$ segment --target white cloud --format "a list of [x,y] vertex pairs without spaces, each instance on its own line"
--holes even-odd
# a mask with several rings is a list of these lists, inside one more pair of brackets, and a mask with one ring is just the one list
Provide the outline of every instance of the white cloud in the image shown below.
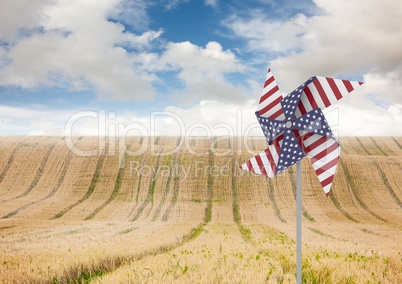
[[117,20],[128,26],[137,30],[146,30],[150,21],[147,11],[148,6],[151,2],[150,1],[136,0],[121,0],[118,5],[117,5],[110,11],[109,16],[113,19]]
[[0,132],[10,135],[63,135],[64,126],[65,122],[71,114],[69,111],[61,110],[50,110],[38,105],[34,105],[15,107],[0,105]]
[[278,20],[268,20],[262,11],[253,11],[247,20],[236,15],[232,15],[227,19],[223,21],[223,24],[233,31],[236,35],[248,40],[247,45],[248,49],[262,51],[275,54],[282,54],[301,47],[302,42],[299,36],[303,33],[307,22],[306,16],[302,14],[298,14],[290,20],[285,22],[282,22]]
[[217,6],[217,0],[205,0],[205,4],[210,6],[215,7]]
[[[161,32],[150,31],[137,35],[125,31],[123,25],[107,20],[108,13],[114,9],[120,1],[114,0],[90,1],[66,0],[42,1],[42,6],[35,6],[35,17],[31,17],[26,23],[10,26],[0,34],[0,39],[6,40],[9,36],[20,28],[25,26],[38,29],[30,32],[23,37],[16,38],[10,48],[2,52],[2,61],[7,63],[0,71],[0,85],[15,85],[27,88],[58,83],[68,83],[73,86],[88,87],[93,87],[100,93],[103,98],[116,99],[150,99],[155,95],[151,83],[157,78],[146,70],[137,56],[134,62],[132,54],[125,47],[135,48],[143,54],[142,48],[148,45],[151,41],[160,36]],[[7,10],[14,5],[10,0],[1,4],[1,11]],[[14,19],[21,16],[16,12],[29,13],[19,6],[20,9],[12,9]],[[32,8],[30,4],[25,9]]]
[[191,102],[194,100],[202,100],[213,99],[223,101],[237,101],[244,99],[244,95],[248,92],[240,86],[236,86],[226,80],[224,75],[239,72],[244,72],[247,68],[239,62],[233,53],[229,50],[223,50],[221,45],[216,42],[208,42],[204,49],[189,42],[181,42],[177,43],[168,43],[165,53],[161,57],[161,61],[173,70],[178,70],[178,77],[186,84],[186,89],[175,92],[175,97],[182,102]]
[[20,29],[32,29],[37,27],[37,23],[43,19],[43,15],[40,11],[47,5],[51,4],[55,2],[54,0],[37,0],[33,1],[29,0],[21,0],[17,1],[13,0],[2,0],[0,3],[0,38],[12,42],[17,36],[20,32]]
[[363,78],[365,83],[360,91],[351,94],[352,99],[346,101],[351,105],[342,102],[338,105],[346,110],[340,112],[343,125],[340,131],[341,135],[401,135],[400,130],[395,130],[395,126],[402,120],[401,104],[402,98],[402,31],[399,27],[402,14],[402,6],[399,0],[388,0],[384,1],[370,0],[346,1],[314,0],[319,14],[309,17],[301,14],[289,19],[271,20],[265,15],[258,13],[249,18],[241,18],[234,15],[224,22],[236,35],[247,40],[249,49],[260,53],[271,58],[270,66],[283,92],[288,93],[312,76],[317,75],[342,78]]
[[[205,100],[184,109],[173,105],[157,112],[151,112],[147,115],[140,115],[133,111],[118,111],[112,112],[106,109],[94,109],[90,110],[84,109],[49,109],[42,106],[31,105],[16,107],[0,105],[0,132],[18,135],[63,135],[71,132],[74,136],[88,135],[93,136],[100,135],[115,136],[135,135],[154,136],[162,135],[213,136],[227,135],[238,136],[262,136],[262,132],[254,114],[258,101],[252,100],[241,103],[216,101],[217,100]],[[344,101],[325,110],[325,115],[336,136],[366,136],[370,135],[393,136],[402,136],[402,129],[398,126],[402,124],[402,104],[392,104],[385,108],[381,108],[368,101],[364,101],[361,96],[349,95]],[[370,109],[368,113],[365,108]]]
[[263,14],[259,13],[248,19],[236,17],[229,18],[225,23],[235,34],[248,40],[249,48],[262,52],[285,52],[287,53],[272,60],[271,64],[276,70],[277,78],[287,78],[291,85],[302,82],[307,74],[339,75],[354,75],[372,68],[376,71],[393,71],[402,61],[402,52],[399,48],[402,44],[402,31],[399,27],[400,20],[402,13],[402,6],[398,0],[388,0],[379,2],[375,0],[343,1],[317,0],[316,5],[322,11],[320,15],[308,17],[301,14],[289,19],[272,21]]

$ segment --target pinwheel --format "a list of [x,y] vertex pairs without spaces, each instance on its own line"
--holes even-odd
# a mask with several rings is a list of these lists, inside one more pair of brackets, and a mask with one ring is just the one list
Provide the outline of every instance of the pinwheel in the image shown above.
[[282,96],[270,69],[269,68],[263,90],[256,114],[258,120],[268,143],[269,147],[242,165],[243,169],[267,176],[271,178],[280,173],[305,157],[309,156],[319,180],[325,193],[329,193],[339,158],[339,146],[322,111],[363,83],[316,76],[309,79],[284,98]]
[[301,283],[301,164],[300,160],[308,155],[324,191],[328,195],[337,166],[340,153],[340,147],[334,136],[322,111],[362,84],[362,82],[343,80],[316,76],[312,77],[284,98],[280,94],[278,86],[269,68],[256,114],[257,118],[268,143],[268,148],[246,162],[241,167],[246,170],[272,178],[297,162],[296,223],[297,269],[297,283]]

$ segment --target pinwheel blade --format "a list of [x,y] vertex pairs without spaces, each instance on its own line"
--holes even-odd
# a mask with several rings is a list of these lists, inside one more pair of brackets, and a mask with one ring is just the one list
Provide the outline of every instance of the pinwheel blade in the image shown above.
[[278,162],[281,149],[283,141],[283,135],[282,135],[272,141],[270,146],[266,149],[249,160],[241,166],[242,169],[246,170],[272,178],[276,175]]
[[340,146],[336,140],[328,137],[319,135],[312,133],[308,133],[302,136],[304,151],[309,157],[311,161],[317,176],[325,193],[328,194],[330,190],[333,180],[334,175],[337,167],[340,154]]
[[296,118],[297,118],[311,111],[311,110],[319,108],[323,110],[339,100],[351,92],[359,86],[363,84],[362,82],[353,81],[336,79],[325,77],[318,76],[314,76],[300,86],[304,89],[303,90],[300,100],[296,108],[295,112]]
[[283,98],[279,91],[279,88],[273,75],[269,68],[267,74],[262,93],[257,110],[258,115],[274,120],[279,120],[281,121],[285,119],[281,105],[281,101]]

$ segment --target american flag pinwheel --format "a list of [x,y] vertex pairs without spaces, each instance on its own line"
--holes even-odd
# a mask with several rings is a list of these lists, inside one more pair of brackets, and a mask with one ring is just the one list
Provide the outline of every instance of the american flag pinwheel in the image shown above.
[[274,77],[269,68],[256,114],[258,120],[268,143],[269,147],[242,165],[242,169],[267,176],[272,178],[305,157],[309,157],[324,191],[328,195],[339,159],[340,147],[334,136],[322,111],[362,84],[362,82],[335,79],[317,76],[312,77],[289,94],[283,98]]

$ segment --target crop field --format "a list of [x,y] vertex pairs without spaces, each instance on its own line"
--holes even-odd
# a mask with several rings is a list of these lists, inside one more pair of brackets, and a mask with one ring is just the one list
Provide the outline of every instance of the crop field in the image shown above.
[[[295,241],[296,204],[295,200],[296,170],[295,165],[273,179],[242,171],[239,166],[266,147],[266,141],[260,137],[243,138],[239,137],[154,137],[147,139],[133,137],[100,139],[96,137],[73,137],[73,151],[67,147],[64,137],[0,137],[0,283],[296,283]],[[302,196],[303,283],[402,283],[402,137],[342,137],[340,143],[342,148],[340,161],[329,196],[324,195],[308,157],[302,161]]]

